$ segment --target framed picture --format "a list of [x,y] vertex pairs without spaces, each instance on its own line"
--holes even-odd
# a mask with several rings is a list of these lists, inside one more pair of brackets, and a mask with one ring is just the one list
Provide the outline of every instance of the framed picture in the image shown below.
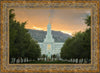
[[0,7],[1,13],[0,12],[1,21],[0,19],[1,25],[0,24],[1,30],[1,34],[0,32],[1,41],[0,39],[1,45],[1,50],[0,48],[1,55],[1,59],[0,63],[1,67],[1,72],[99,72],[99,21],[99,0],[95,1],[87,1],[83,0],[77,1],[73,0],[61,1],[21,1],[16,0],[18,1],[1,1],[1,9]]

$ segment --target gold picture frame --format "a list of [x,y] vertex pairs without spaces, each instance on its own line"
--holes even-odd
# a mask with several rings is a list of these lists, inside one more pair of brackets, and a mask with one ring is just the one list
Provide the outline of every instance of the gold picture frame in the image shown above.
[[[1,34],[0,32],[1,36],[1,72],[99,72],[99,0],[97,1],[93,0],[95,1],[81,1],[83,0],[77,1],[72,0],[69,0],[65,1],[1,1],[1,16],[0,14],[1,18]],[[91,36],[91,64],[9,64],[9,9],[12,8],[28,8],[26,9],[31,8],[49,8],[49,3],[52,7],[53,8],[80,8],[84,9],[88,8],[91,9],[91,18],[92,16],[91,23],[91,30],[92,28],[91,33],[92,33]]]

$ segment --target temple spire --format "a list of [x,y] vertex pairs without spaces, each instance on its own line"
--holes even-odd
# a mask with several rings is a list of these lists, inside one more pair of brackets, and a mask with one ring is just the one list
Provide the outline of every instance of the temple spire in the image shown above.
[[51,21],[50,12],[49,15],[49,24],[52,24],[50,23]]
[[46,39],[45,37],[44,42],[54,42],[54,40],[52,36],[51,29],[51,25],[50,22],[47,26],[47,30]]
[[50,13],[52,12],[49,12],[49,21],[47,26],[47,30],[46,39],[45,37],[44,42],[54,42],[54,40],[52,36],[51,29],[51,17]]

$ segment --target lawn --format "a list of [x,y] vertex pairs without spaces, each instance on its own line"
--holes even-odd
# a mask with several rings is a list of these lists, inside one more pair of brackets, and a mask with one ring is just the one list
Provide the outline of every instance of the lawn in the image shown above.
[[75,64],[75,63],[64,61],[29,61],[31,62],[21,63],[24,64]]

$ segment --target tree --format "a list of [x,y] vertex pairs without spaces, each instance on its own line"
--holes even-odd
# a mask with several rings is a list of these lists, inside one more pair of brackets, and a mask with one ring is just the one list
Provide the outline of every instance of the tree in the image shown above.
[[91,25],[91,16],[88,15],[85,20],[85,25],[86,23],[88,27],[89,26]]
[[53,56],[52,54],[53,59],[57,58],[56,57],[55,53]]
[[45,53],[44,55],[43,53],[42,58],[45,59],[46,57]]
[[10,40],[10,62],[12,57],[13,57],[17,59],[18,58],[23,58],[28,57],[32,59],[33,57],[36,61],[37,59],[41,54],[41,51],[39,46],[36,41],[33,41],[35,40],[31,38],[30,34],[29,34],[27,29],[25,29],[25,26],[26,22],[23,22],[21,23],[15,20],[15,13],[11,13],[15,10],[13,9],[12,8],[9,12],[9,22],[10,34],[10,38],[9,36]]
[[[61,51],[60,55],[61,53],[61,58],[65,59],[76,58],[86,58],[90,59],[91,58],[90,55],[90,51],[91,53],[90,48],[90,40],[91,42],[90,35],[91,35],[90,30],[92,29],[89,28],[87,29],[83,32],[77,32],[72,38],[68,38],[65,42],[62,48],[61,47]],[[86,22],[87,26],[90,26],[91,22],[90,19],[91,21],[91,17],[89,16],[88,15],[86,19],[85,20],[85,24]]]

